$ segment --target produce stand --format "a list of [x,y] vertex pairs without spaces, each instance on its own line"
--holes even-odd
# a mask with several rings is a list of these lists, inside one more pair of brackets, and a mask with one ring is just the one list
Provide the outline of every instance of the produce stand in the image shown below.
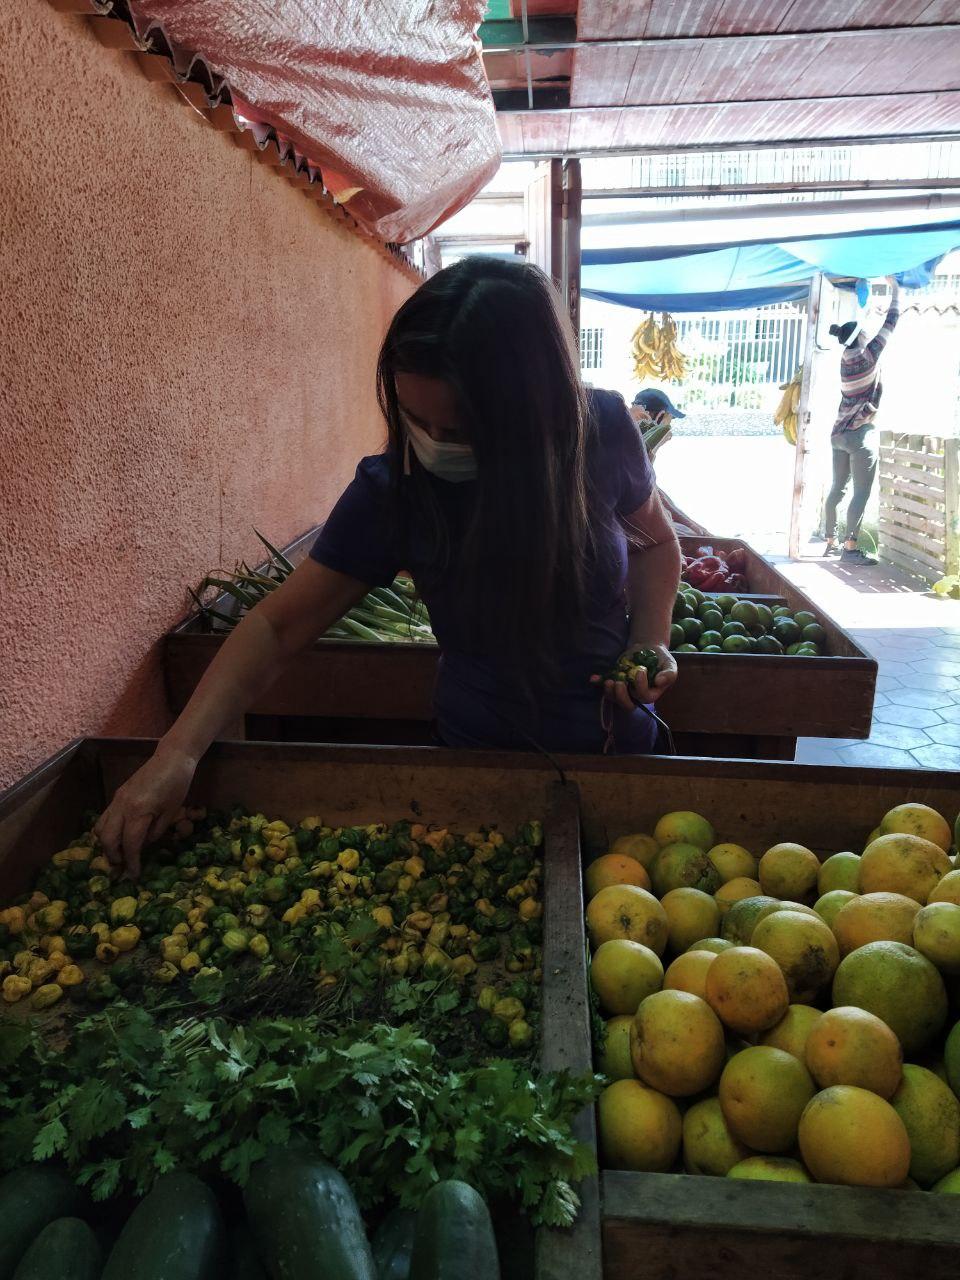
[[[824,657],[721,654],[678,654],[680,680],[659,704],[681,754],[727,757],[794,759],[797,737],[867,738],[870,732],[878,663],[769,562],[739,540],[698,537],[680,539],[686,555],[705,543],[728,550],[745,545],[750,593],[746,598],[784,602],[793,610],[808,609],[821,620],[827,634]],[[281,741],[374,742],[426,745],[431,743],[432,697],[438,658],[437,650],[420,644],[372,644],[322,640],[298,658],[250,709],[245,736]],[[180,712],[224,640],[221,634],[203,632],[195,614],[165,637],[164,656],[167,690],[173,711]],[[302,557],[316,533],[312,530],[285,552],[292,560]]]
[[[506,828],[543,814],[545,855],[541,1065],[546,1070],[566,1069],[580,1075],[592,1069],[583,926],[578,815],[574,789],[561,787],[554,774],[534,758],[385,748],[360,749],[241,743],[216,745],[202,761],[191,796],[194,803],[225,808],[240,800],[248,807],[295,820],[317,812],[333,824],[406,818],[466,829],[491,820]],[[25,889],[34,873],[85,826],[83,815],[102,806],[117,786],[148,758],[156,743],[139,740],[86,739],[73,744],[0,797],[0,905]],[[574,1272],[580,1280],[600,1280],[599,1195],[595,1179],[580,1187],[583,1207],[575,1227],[566,1231],[542,1229],[536,1235],[536,1280],[560,1280]],[[579,1137],[592,1146],[595,1142],[593,1114],[580,1116]]]
[[[808,1280],[812,1276],[921,1275],[937,1280],[955,1276],[960,1261],[960,1226],[951,1197],[913,1192],[741,1182],[701,1176],[604,1171],[602,1177],[604,1274],[611,1280],[724,1280],[757,1273],[783,1280]],[[618,762],[577,760],[567,776],[578,786],[586,857],[601,852],[618,833],[651,829],[659,814],[689,808],[708,816],[725,838],[759,851],[779,840],[799,840],[822,856],[843,849],[861,849],[864,838],[887,809],[906,800],[927,803],[950,817],[960,811],[960,775],[931,772],[652,758]]]
[[[503,823],[519,821],[535,810],[545,813],[546,893],[541,1061],[545,1067],[585,1071],[591,1062],[580,866],[580,828],[587,858],[603,850],[618,833],[651,828],[658,814],[690,807],[709,815],[723,835],[757,850],[778,839],[801,840],[822,855],[860,845],[882,812],[905,799],[927,803],[950,816],[960,809],[960,777],[943,773],[651,757],[625,760],[579,757],[561,758],[567,786],[535,756],[379,747],[356,748],[254,743],[216,744],[201,764],[192,798],[217,806],[237,800],[294,818],[319,808],[333,821],[354,821],[372,812],[387,819],[413,816],[464,825],[495,815]],[[574,1230],[537,1233],[537,1280],[599,1280],[601,1238],[604,1276],[611,1280],[719,1280],[762,1268],[778,1280],[809,1280],[810,1275],[922,1274],[936,1280],[952,1278],[960,1264],[960,1225],[951,1198],[913,1192],[738,1182],[717,1178],[604,1171],[599,1183],[582,1186],[583,1210]],[[97,805],[150,754],[151,741],[90,739],[72,745],[0,798],[0,898],[22,889],[33,870],[75,833],[84,812]],[[592,1116],[583,1116],[581,1138],[595,1142]]]

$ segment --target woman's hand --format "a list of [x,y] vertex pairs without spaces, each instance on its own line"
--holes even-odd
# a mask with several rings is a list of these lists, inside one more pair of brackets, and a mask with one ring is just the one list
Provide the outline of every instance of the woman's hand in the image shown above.
[[664,644],[638,641],[631,644],[626,653],[631,654],[640,648],[652,650],[658,657],[659,669],[652,686],[649,683],[647,673],[642,667],[638,672],[632,685],[617,681],[604,680],[604,694],[611,701],[627,710],[631,710],[639,704],[655,703],[677,680],[678,672],[675,657]]
[[123,869],[133,880],[139,876],[141,851],[145,843],[158,839],[173,822],[184,802],[196,769],[196,760],[179,750],[166,748],[161,744],[154,756],[118,789],[112,801],[95,826],[93,831],[114,869]]

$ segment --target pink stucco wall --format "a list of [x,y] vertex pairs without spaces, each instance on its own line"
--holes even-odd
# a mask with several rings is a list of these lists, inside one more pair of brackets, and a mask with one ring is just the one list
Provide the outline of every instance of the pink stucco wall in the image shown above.
[[376,348],[389,317],[412,287],[409,280],[263,165],[141,75],[132,57],[101,48],[81,19],[56,13],[41,0],[26,0],[5,14],[0,56],[0,375],[0,789],[79,733],[157,733],[168,723],[157,642],[187,608],[186,587],[216,565],[259,556],[252,525],[283,543],[325,515],[362,454],[379,448],[383,433],[372,394]]

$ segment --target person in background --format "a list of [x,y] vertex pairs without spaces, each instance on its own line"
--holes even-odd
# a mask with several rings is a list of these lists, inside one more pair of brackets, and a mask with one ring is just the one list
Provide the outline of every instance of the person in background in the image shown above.
[[686,415],[678,409],[664,392],[654,389],[642,390],[635,395],[630,409],[631,415],[638,424],[649,422],[659,425],[669,425],[673,419],[683,419]]
[[[842,325],[831,325],[829,331],[844,348],[841,358],[841,402],[832,433],[833,463],[833,482],[825,504],[825,556],[840,555],[842,561],[864,565],[877,564],[876,559],[859,549],[858,542],[864,511],[872,489],[877,469],[877,453],[872,437],[873,424],[882,392],[878,366],[882,352],[899,319],[899,284],[890,276],[891,300],[882,327],[870,342],[865,342],[859,321],[850,321]],[[853,493],[847,513],[846,538],[842,551],[836,544],[837,510],[852,477]]]
[[[681,563],[679,543],[662,505],[640,431],[619,394],[583,388],[570,320],[549,278],[532,265],[472,256],[436,273],[400,307],[383,341],[376,386],[388,438],[383,452],[362,459],[305,560],[231,632],[178,719],[160,741],[153,758],[121,787],[94,829],[110,861],[137,875],[142,844],[160,838],[183,803],[199,760],[212,741],[274,681],[282,669],[376,585],[389,585],[400,570],[409,570],[430,615],[441,654],[434,703],[439,742],[448,747],[601,753],[612,744],[625,754],[655,751],[660,729],[649,708],[678,677],[668,643]],[[625,651],[655,649],[659,666],[652,684],[643,670],[631,685],[603,679]]]

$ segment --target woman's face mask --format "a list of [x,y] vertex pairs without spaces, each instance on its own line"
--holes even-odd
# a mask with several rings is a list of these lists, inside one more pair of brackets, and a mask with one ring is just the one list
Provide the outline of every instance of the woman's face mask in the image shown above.
[[429,434],[406,417],[404,423],[410,445],[422,466],[438,478],[453,483],[475,480],[477,475],[476,457],[472,449],[464,444],[433,439]]

